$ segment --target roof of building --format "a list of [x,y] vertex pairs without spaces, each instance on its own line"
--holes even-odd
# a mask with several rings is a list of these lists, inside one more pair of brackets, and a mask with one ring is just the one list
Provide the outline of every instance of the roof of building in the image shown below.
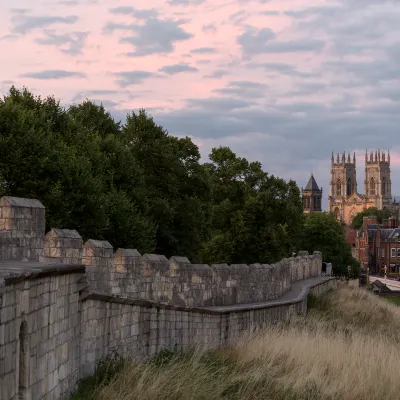
[[312,173],[310,177],[310,178],[305,188],[303,189],[306,191],[320,191],[320,190]]
[[379,229],[380,235],[380,239],[384,241],[396,241],[399,236],[400,236],[400,228],[383,228],[381,227],[377,224],[368,224],[367,228],[368,230],[368,238],[371,242],[375,240],[378,229]]
[[7,196],[3,196],[0,200],[0,206],[5,206],[24,207],[27,208],[39,208],[43,209],[45,208],[42,203],[38,200],[36,199],[32,199],[15,197]]

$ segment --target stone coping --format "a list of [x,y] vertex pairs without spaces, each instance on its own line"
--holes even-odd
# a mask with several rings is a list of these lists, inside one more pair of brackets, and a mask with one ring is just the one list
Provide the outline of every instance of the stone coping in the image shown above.
[[[322,276],[317,278],[312,278],[296,282],[298,284],[302,283],[300,293],[293,296],[288,300],[275,300],[257,303],[244,304],[219,307],[188,307],[171,305],[163,303],[159,303],[146,300],[136,300],[122,297],[112,296],[104,293],[96,292],[92,292],[81,296],[80,300],[101,300],[112,303],[119,304],[123,304],[148,308],[171,310],[213,315],[221,315],[228,314],[233,312],[237,313],[251,311],[268,308],[275,308],[288,305],[296,304],[306,299],[311,289],[332,280],[336,280],[338,278]],[[281,297],[287,298],[291,291],[291,290]]]
[[0,283],[2,278],[4,281],[4,285],[8,285],[18,283],[22,281],[50,276],[60,275],[72,273],[85,273],[85,264],[61,264],[53,263],[55,264],[37,263],[37,264],[17,262],[16,263],[8,262],[4,264],[0,264]]

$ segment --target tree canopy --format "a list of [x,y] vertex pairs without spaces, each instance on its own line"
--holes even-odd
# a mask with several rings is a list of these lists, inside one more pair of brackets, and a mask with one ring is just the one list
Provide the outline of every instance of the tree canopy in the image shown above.
[[380,210],[375,207],[370,207],[360,212],[355,215],[352,221],[352,227],[356,229],[360,229],[362,227],[363,219],[364,216],[376,216],[377,218],[378,223],[381,224],[383,220],[389,218],[393,216],[393,212],[387,208],[384,208]]
[[352,256],[351,247],[345,239],[344,229],[333,213],[323,213],[311,213],[306,215],[300,238],[299,244],[300,248],[309,251],[321,251],[323,255],[323,261],[332,263],[333,273],[338,276],[345,276],[348,272],[348,267],[351,266],[352,275],[358,276],[359,264]]
[[223,263],[272,263],[299,250],[321,250],[327,259],[332,260],[336,271],[341,271],[342,265],[351,262],[341,228],[330,216],[319,214],[304,217],[299,189],[294,181],[287,181],[263,171],[260,162],[251,162],[238,156],[228,147],[212,148],[208,163],[201,163],[199,150],[189,137],[174,137],[143,110],[128,114],[125,123],[117,122],[105,108],[88,100],[65,108],[53,97],[42,98],[34,95],[27,89],[17,90],[13,86],[0,102],[0,195],[7,195],[40,199],[46,207],[47,229],[53,227],[77,229],[85,240],[89,238],[108,240],[114,247],[136,248],[142,252],[155,252],[169,257],[174,255],[187,256],[194,262]]

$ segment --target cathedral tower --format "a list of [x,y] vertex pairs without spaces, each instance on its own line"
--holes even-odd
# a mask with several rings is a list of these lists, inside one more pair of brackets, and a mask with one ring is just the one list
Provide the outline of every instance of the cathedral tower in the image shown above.
[[379,150],[374,153],[372,151],[369,155],[366,150],[365,159],[365,169],[364,192],[365,197],[374,202],[377,209],[381,209],[384,207],[390,207],[392,203],[390,168],[390,153],[388,150],[387,156],[383,151],[382,154]]
[[312,173],[311,176],[306,186],[302,191],[303,207],[304,212],[307,213],[314,212],[318,212],[322,211],[321,203],[322,201],[322,188],[320,189],[317,184]]
[[328,210],[335,212],[337,219],[343,219],[343,207],[334,207],[335,203],[342,203],[348,197],[357,192],[356,165],[355,152],[353,155],[352,160],[350,154],[343,152],[340,158],[339,154],[337,154],[336,161],[333,153],[331,159],[330,189],[328,200]]

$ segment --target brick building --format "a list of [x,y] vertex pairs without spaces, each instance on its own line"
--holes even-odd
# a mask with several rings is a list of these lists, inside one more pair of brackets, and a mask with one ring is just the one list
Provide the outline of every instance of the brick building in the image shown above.
[[368,267],[371,273],[380,273],[386,265],[388,274],[396,274],[400,275],[400,231],[399,220],[394,217],[384,220],[382,224],[378,224],[377,217],[373,216],[367,216],[363,218],[363,225],[357,236],[356,243],[356,250],[354,253],[358,259],[362,267]]

